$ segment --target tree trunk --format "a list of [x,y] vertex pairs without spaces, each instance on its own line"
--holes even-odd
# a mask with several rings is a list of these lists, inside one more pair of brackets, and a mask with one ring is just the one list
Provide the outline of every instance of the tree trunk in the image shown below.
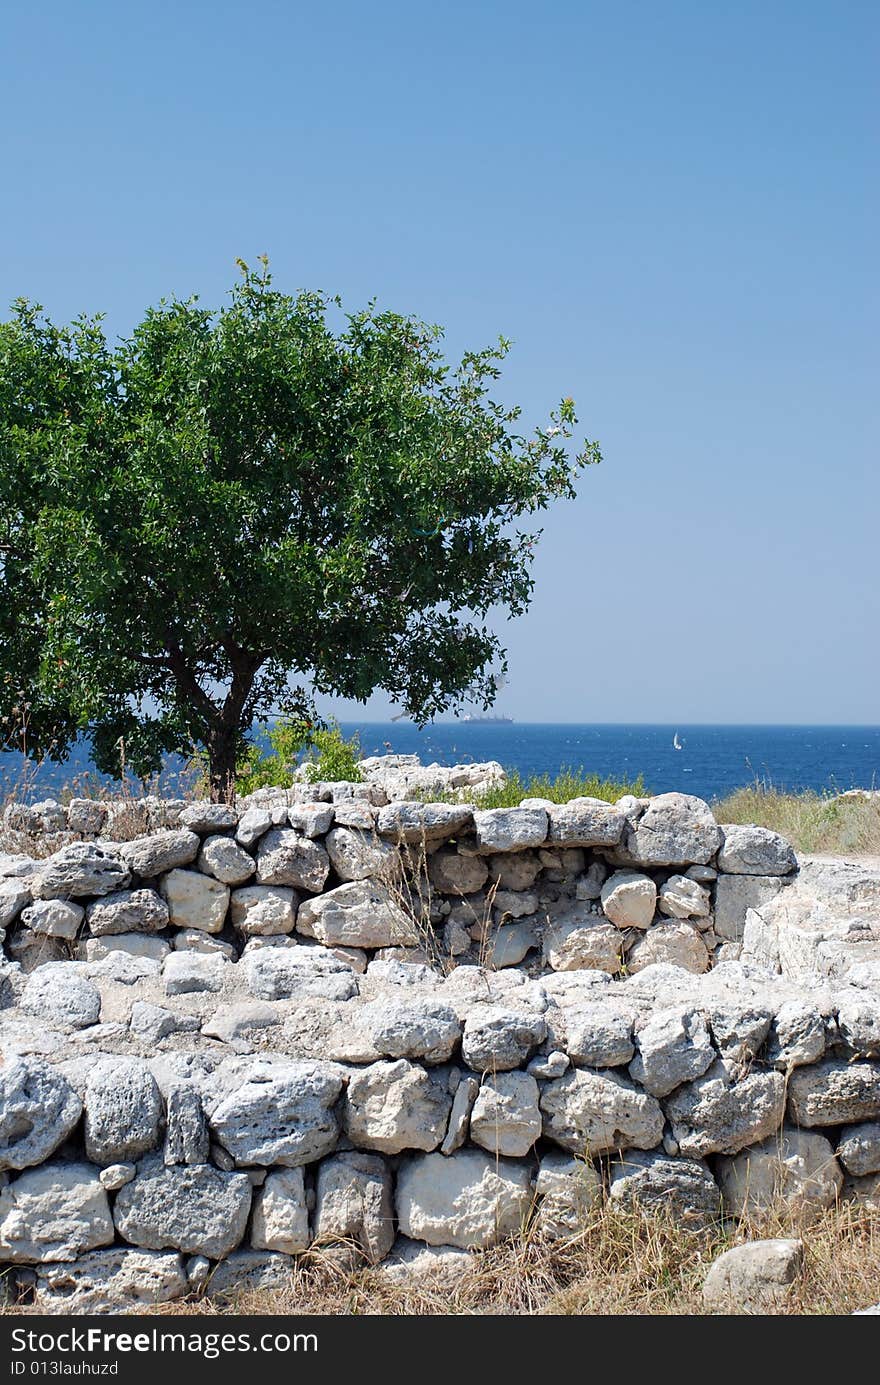
[[235,791],[236,749],[237,736],[220,733],[210,738],[208,745],[210,793],[212,802],[227,803],[232,801]]

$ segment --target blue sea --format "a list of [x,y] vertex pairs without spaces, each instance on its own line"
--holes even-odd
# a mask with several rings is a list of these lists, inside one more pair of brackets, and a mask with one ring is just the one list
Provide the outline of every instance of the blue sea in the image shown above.
[[[872,726],[591,725],[530,723],[438,723],[421,730],[408,723],[342,723],[346,736],[358,732],[364,756],[389,751],[418,754],[423,762],[453,763],[494,760],[525,775],[551,773],[565,766],[620,779],[642,775],[649,792],[681,791],[712,799],[759,780],[779,789],[829,791],[880,786],[880,727]],[[70,785],[87,794],[101,781],[89,763],[87,749],[79,746],[65,765],[43,765],[36,773],[30,769],[24,789],[21,758],[13,753],[0,754],[0,789],[33,799],[53,795]],[[171,760],[162,788],[174,793],[182,766]],[[683,749],[673,748],[676,733]]]

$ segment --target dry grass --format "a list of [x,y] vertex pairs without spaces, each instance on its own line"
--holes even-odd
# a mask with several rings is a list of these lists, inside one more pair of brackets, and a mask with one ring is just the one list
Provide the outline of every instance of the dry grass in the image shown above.
[[752,786],[740,789],[728,797],[711,805],[719,822],[762,825],[779,832],[789,840],[798,852],[840,855],[880,855],[880,799],[857,796],[836,797],[808,792],[791,794],[757,783]]
[[231,1300],[203,1298],[163,1305],[151,1311],[164,1315],[482,1315],[690,1315],[707,1313],[701,1297],[702,1284],[712,1259],[735,1243],[764,1236],[801,1236],[806,1246],[805,1272],[780,1315],[843,1315],[877,1302],[880,1291],[880,1215],[848,1202],[804,1221],[791,1215],[770,1213],[747,1225],[689,1232],[667,1215],[598,1211],[579,1234],[563,1242],[548,1242],[527,1231],[520,1239],[474,1256],[472,1266],[451,1281],[393,1286],[379,1269],[348,1270],[329,1255],[309,1256],[295,1266],[289,1289],[243,1293]]

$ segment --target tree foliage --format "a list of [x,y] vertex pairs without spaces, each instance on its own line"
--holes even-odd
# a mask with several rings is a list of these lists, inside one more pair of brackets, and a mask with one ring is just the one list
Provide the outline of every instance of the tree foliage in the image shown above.
[[20,299],[0,334],[0,712],[8,720],[26,709],[29,755],[63,758],[78,734],[89,736],[98,768],[118,773],[121,752],[140,775],[156,771],[165,752],[208,752],[214,794],[225,794],[254,719],[277,714],[309,718],[314,692],[362,700],[381,687],[419,723],[468,699],[490,706],[505,656],[489,619],[492,608],[516,617],[530,604],[533,534],[520,526],[559,497],[572,497],[578,468],[600,457],[595,443],[569,456],[576,414],[570,398],[529,438],[518,432],[520,411],[495,403],[490,394],[509,344],[466,354],[455,367],[442,357],[440,329],[375,307],[344,315],[338,301],[310,291],[291,297],[274,289],[264,260],[256,272],[244,265],[228,305],[215,313],[191,301],[164,301],[149,311],[130,337],[111,345],[97,316],[56,327],[38,307]]

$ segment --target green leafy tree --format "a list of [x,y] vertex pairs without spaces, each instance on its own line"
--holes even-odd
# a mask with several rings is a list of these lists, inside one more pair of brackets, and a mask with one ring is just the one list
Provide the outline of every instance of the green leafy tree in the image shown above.
[[97,317],[56,327],[34,306],[19,300],[0,337],[0,716],[27,707],[28,754],[63,759],[77,735],[88,736],[99,769],[119,773],[120,753],[138,774],[154,773],[166,752],[207,753],[213,795],[227,796],[254,720],[277,714],[311,718],[314,691],[362,700],[381,687],[420,723],[466,699],[490,706],[505,666],[503,649],[489,622],[491,608],[515,617],[530,604],[533,535],[518,526],[559,497],[572,497],[578,468],[600,457],[595,443],[570,456],[575,411],[570,398],[529,438],[518,433],[519,411],[494,402],[490,394],[509,344],[465,355],[456,367],[443,360],[440,329],[373,307],[345,316],[338,301],[310,291],[291,297],[274,289],[264,259],[256,273],[243,264],[229,304],[217,313],[176,299],[149,310],[131,337],[111,346]]

